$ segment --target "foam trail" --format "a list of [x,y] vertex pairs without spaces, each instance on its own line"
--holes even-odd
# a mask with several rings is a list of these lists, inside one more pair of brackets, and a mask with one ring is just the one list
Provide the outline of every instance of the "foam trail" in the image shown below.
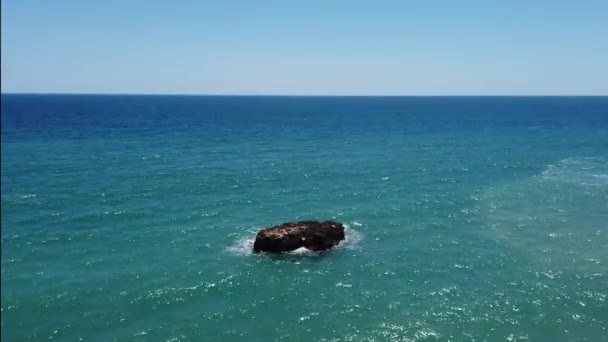
[[555,164],[550,164],[541,174],[542,180],[565,183],[572,183],[587,186],[608,186],[608,159],[600,157],[584,157],[582,158],[569,158],[563,159]]

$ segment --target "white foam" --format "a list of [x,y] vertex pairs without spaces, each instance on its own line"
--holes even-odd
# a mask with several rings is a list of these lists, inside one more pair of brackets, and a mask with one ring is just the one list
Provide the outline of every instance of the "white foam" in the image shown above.
[[313,256],[318,255],[318,253],[305,248],[306,247],[301,247],[297,249],[289,252],[286,254],[296,255]]
[[352,284],[344,283],[340,282],[335,285],[337,287],[351,288],[352,286]]
[[345,239],[336,247],[340,248],[353,249],[357,249],[359,248],[359,244],[363,237],[361,233],[353,229],[347,225],[343,225],[345,226]]
[[253,247],[255,240],[255,236],[252,237],[250,236],[246,237],[243,237],[238,240],[237,241],[234,245],[227,248],[227,250],[233,254],[238,255],[249,255],[253,253]]
[[608,186],[608,159],[600,157],[580,157],[578,158],[569,158],[563,159],[556,163],[548,165],[546,169],[541,174],[541,178],[548,181],[566,183],[574,183],[586,186]]

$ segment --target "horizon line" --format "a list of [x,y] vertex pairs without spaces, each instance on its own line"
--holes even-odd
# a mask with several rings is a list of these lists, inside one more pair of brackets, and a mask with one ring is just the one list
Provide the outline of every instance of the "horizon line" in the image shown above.
[[0,92],[0,95],[86,95],[111,96],[179,96],[234,97],[608,97],[608,94],[368,94],[277,94],[233,93],[235,94],[225,93],[114,93],[110,92],[106,93],[100,92],[24,92]]

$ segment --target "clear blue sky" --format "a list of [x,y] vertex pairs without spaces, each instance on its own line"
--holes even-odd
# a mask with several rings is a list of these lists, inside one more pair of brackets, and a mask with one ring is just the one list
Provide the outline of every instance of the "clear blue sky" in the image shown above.
[[131,1],[3,0],[1,7],[1,68],[2,92],[243,94],[360,95],[438,95],[511,94],[534,95],[567,94],[608,95],[608,0],[446,1],[316,1],[238,1],[234,0],[196,1]]

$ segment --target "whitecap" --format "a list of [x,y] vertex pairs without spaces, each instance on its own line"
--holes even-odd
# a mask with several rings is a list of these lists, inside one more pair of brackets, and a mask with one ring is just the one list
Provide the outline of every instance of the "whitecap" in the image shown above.
[[344,283],[340,282],[335,285],[336,287],[351,288],[352,286],[352,284]]

